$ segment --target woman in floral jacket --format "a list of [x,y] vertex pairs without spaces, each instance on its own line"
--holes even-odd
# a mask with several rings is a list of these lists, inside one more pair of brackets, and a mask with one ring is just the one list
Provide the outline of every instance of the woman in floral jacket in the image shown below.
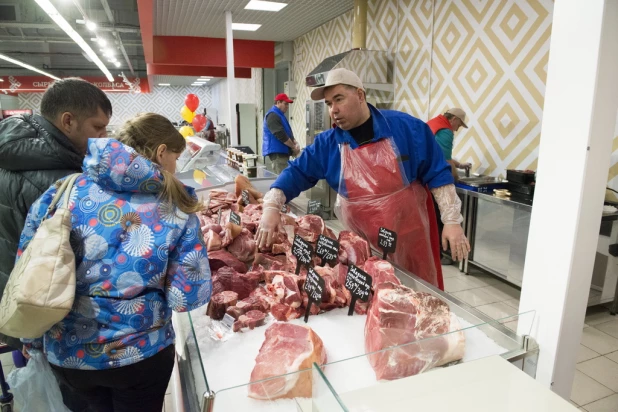
[[[69,195],[72,218],[71,244],[76,258],[77,287],[74,306],[66,318],[52,327],[42,338],[43,348],[57,377],[97,411],[161,411],[174,360],[174,332],[171,321],[171,311],[183,312],[202,306],[209,301],[212,289],[209,266],[196,212],[202,208],[192,189],[185,187],[173,176],[176,161],[185,147],[185,140],[167,119],[157,114],[147,112],[125,123],[118,140],[106,138],[90,139],[82,173]],[[28,245],[57,190],[58,183],[46,191],[31,208],[20,241],[18,259]],[[27,342],[27,347],[40,345],[38,341]]]

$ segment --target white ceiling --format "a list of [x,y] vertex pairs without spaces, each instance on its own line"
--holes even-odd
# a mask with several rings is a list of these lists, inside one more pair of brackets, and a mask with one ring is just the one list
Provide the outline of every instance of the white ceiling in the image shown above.
[[225,38],[225,10],[231,11],[233,22],[240,23],[263,24],[256,32],[240,31],[234,31],[233,38],[255,40],[288,41],[293,40],[352,9],[354,0],[275,0],[289,4],[278,12],[247,10],[243,9],[250,0],[155,0],[154,21],[154,34],[165,36],[188,36]]

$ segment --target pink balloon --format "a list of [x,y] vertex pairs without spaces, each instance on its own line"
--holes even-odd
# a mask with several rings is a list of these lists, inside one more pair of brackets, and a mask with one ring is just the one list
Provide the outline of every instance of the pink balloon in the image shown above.
[[189,108],[191,112],[196,112],[194,111],[198,108],[199,102],[199,98],[194,94],[188,94],[185,99],[185,105]]
[[204,129],[205,126],[207,121],[205,116],[201,114],[196,114],[193,119],[192,124],[196,132],[199,132]]

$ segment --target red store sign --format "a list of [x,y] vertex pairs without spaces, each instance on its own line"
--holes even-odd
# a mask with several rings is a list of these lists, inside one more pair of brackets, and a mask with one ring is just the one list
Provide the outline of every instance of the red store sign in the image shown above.
[[[0,92],[15,94],[21,93],[44,92],[55,80],[45,76],[2,76],[2,82],[0,82]],[[148,83],[147,78],[130,78],[118,76],[113,81],[109,81],[106,77],[86,77],[80,77],[107,92],[149,93],[150,89]]]

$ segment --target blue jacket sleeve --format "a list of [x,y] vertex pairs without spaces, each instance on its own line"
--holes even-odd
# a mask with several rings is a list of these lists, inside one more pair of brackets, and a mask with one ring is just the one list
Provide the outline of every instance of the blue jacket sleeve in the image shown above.
[[323,143],[322,139],[316,138],[314,143],[306,147],[300,157],[288,163],[288,167],[283,171],[270,188],[276,188],[282,190],[286,197],[286,203],[295,198],[302,192],[316,185],[319,180],[326,178],[326,168],[324,163],[328,161],[328,150]]
[[174,249],[170,251],[166,286],[166,297],[169,307],[176,312],[183,312],[195,309],[209,302],[212,290],[211,274],[206,251],[202,236],[198,216],[191,214],[183,231],[178,240]]
[[417,146],[419,149],[418,155],[419,159],[418,168],[418,176],[422,183],[427,185],[431,189],[454,183],[454,179],[451,170],[451,166],[447,163],[441,150],[437,143],[431,130],[427,125],[423,123],[421,131],[424,132],[420,137],[423,141],[418,142]]

